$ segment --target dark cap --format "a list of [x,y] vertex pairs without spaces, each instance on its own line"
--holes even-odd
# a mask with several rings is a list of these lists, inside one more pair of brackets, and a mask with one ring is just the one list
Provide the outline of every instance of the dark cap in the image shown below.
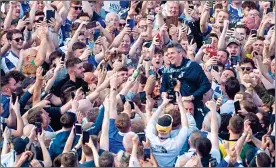
[[241,45],[239,41],[233,38],[230,38],[227,43],[227,47],[228,46],[233,43],[239,46]]
[[159,123],[157,124],[163,127],[167,127],[171,125],[173,121],[172,117],[170,115],[166,114],[164,115],[159,118],[157,123]]
[[27,137],[23,139],[21,138],[17,138],[13,139],[12,143],[13,145],[13,147],[16,153],[16,155],[19,155],[25,151],[26,147],[29,142],[29,138]]

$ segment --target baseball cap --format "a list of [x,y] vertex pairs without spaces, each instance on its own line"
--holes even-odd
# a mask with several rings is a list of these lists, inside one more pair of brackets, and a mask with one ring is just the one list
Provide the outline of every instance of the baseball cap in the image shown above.
[[19,137],[21,138],[16,138],[12,140],[13,148],[15,151],[17,156],[18,155],[24,152],[28,143],[29,143],[29,139],[28,137],[24,138]]
[[240,42],[237,40],[233,38],[230,38],[227,43],[227,47],[228,46],[233,43],[234,43],[239,46],[240,46]]
[[171,131],[172,127],[173,119],[171,115],[167,114],[164,115],[159,118],[157,123],[156,126],[157,131],[161,133],[167,134]]

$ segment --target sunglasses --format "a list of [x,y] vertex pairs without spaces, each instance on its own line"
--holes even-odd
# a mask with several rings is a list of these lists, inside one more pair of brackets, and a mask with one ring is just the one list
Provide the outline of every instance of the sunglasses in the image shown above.
[[38,23],[39,23],[43,21],[44,19],[44,17],[39,17],[38,19],[33,22]]
[[121,27],[125,27],[126,23],[119,23],[120,28]]
[[246,71],[244,70],[249,71],[253,68],[249,67],[241,67],[242,71]]
[[82,7],[80,6],[72,6],[72,8],[74,8],[76,10],[82,10]]
[[19,40],[24,41],[24,38],[22,37],[13,39],[14,40],[17,42],[21,41]]

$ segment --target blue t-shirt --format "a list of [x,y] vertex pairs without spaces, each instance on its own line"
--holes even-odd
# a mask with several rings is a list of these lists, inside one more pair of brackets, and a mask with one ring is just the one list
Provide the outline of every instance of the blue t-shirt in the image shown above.
[[61,26],[62,36],[62,38],[63,42],[66,38],[70,38],[71,36],[71,26],[73,22],[71,21],[67,18],[64,25]]
[[10,96],[3,94],[2,95],[1,103],[3,108],[3,114],[2,112],[1,117],[6,118],[8,118],[9,114],[10,99]]
[[120,135],[118,129],[116,127],[115,123],[115,119],[110,119],[109,136],[109,151],[116,154],[121,150],[125,151],[125,150],[122,143],[123,141],[124,136]]
[[239,22],[243,17],[242,8],[238,9],[239,8],[235,8],[231,5],[228,6],[228,11],[230,19],[230,24],[233,24]]
[[92,161],[84,162],[83,164],[79,163],[78,166],[79,167],[96,167],[95,164],[94,160],[90,160]]
[[102,17],[95,12],[93,12],[93,18],[92,16],[91,21],[96,21],[100,23],[103,28],[106,28],[105,22],[103,21]]

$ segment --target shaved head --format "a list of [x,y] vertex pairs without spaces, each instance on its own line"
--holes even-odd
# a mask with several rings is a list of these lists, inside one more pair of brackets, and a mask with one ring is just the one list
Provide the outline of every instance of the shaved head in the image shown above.
[[87,99],[81,99],[79,102],[78,111],[82,112],[80,113],[85,113],[86,114],[91,108],[92,110],[92,103]]

